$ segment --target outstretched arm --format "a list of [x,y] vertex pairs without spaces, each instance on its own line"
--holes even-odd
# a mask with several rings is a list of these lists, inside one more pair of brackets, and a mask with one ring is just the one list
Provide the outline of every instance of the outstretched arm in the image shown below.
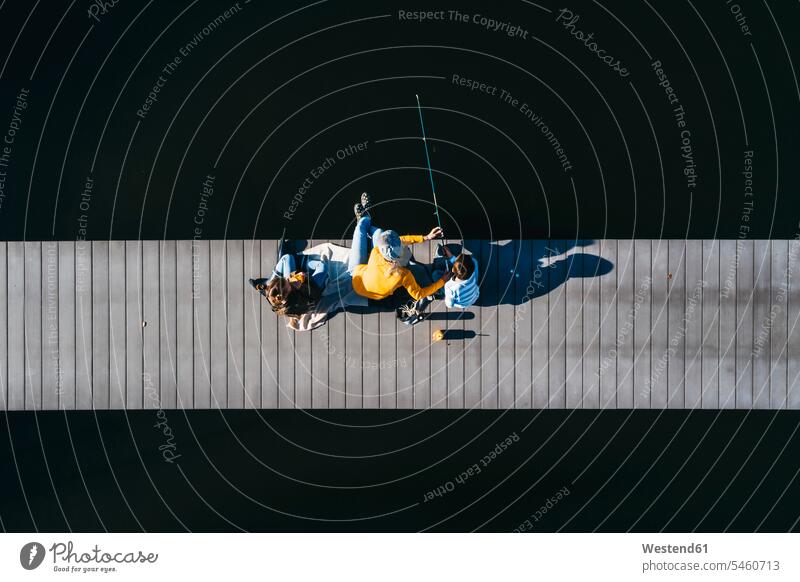
[[404,287],[409,294],[414,300],[418,300],[433,294],[443,286],[446,279],[444,277],[425,287],[420,287],[413,275],[410,271],[406,271],[402,281]]
[[439,227],[434,227],[428,235],[407,235],[401,236],[401,242],[407,245],[420,243],[424,241],[432,240],[438,238],[443,237],[443,230]]

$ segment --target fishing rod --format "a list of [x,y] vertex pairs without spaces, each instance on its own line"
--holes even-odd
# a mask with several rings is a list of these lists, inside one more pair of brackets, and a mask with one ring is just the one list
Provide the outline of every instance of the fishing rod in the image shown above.
[[420,96],[416,95],[418,110],[423,142],[425,150],[427,164],[435,209],[434,213],[437,218],[437,222],[440,229],[442,228],[441,222],[439,214],[439,209],[435,189],[430,159],[424,125],[421,107],[419,97]]

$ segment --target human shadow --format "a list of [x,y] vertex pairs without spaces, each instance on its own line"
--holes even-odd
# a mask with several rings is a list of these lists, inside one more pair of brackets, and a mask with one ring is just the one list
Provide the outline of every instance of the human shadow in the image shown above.
[[595,254],[574,250],[592,245],[594,241],[590,239],[569,240],[466,241],[465,247],[469,250],[471,244],[480,252],[472,252],[479,260],[479,275],[480,297],[475,305],[482,307],[501,305],[520,305],[551,292],[572,278],[586,278],[603,276],[611,272],[614,266],[612,262]]

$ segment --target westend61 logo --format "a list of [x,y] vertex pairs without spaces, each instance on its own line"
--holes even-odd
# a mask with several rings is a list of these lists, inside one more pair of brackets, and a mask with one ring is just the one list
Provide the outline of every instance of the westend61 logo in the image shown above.
[[20,552],[20,562],[23,568],[27,570],[32,570],[36,568],[41,564],[45,557],[45,549],[43,545],[37,542],[29,542],[23,546]]
[[145,553],[140,550],[124,552],[111,552],[103,551],[97,544],[87,551],[75,552],[72,540],[66,543],[56,542],[47,551],[42,544],[35,542],[30,542],[24,545],[20,552],[20,563],[25,570],[34,570],[41,565],[48,551],[52,556],[54,572],[79,572],[83,573],[98,572],[106,573],[116,571],[116,564],[142,564],[155,563],[160,555],[156,553]]

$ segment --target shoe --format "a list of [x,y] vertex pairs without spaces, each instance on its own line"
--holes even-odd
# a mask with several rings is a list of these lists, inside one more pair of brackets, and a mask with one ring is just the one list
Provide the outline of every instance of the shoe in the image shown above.
[[361,203],[356,203],[354,206],[354,213],[358,221],[363,217],[371,215],[369,213]]
[[411,304],[406,304],[396,309],[398,319],[403,323],[407,325],[413,325],[420,322],[424,319],[424,314],[415,309],[413,303]]
[[365,212],[368,213],[370,212],[372,204],[371,197],[367,192],[362,192],[360,199],[360,203],[363,207]]
[[263,294],[266,287],[263,283],[260,283],[253,279],[248,279],[250,285],[256,290],[260,293]]

